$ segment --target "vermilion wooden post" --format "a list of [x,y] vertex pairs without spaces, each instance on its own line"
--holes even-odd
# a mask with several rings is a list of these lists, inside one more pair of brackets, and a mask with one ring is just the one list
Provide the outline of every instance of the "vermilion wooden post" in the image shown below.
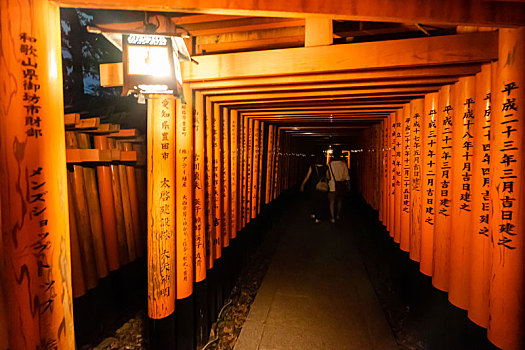
[[[7,310],[5,304],[5,294],[3,290],[4,289],[3,284],[0,283],[0,349],[9,349],[8,337],[8,331]],[[2,241],[1,234],[0,236],[0,253],[3,257]],[[0,220],[0,226],[1,224],[1,218]]]
[[436,215],[434,237],[434,250],[433,285],[437,288],[444,291],[448,291],[449,287],[450,273],[450,236],[452,233],[452,222],[451,218],[453,205],[452,183],[453,179],[452,167],[453,161],[453,151],[452,146],[455,135],[453,135],[453,125],[456,121],[457,107],[455,104],[455,87],[452,85],[447,85],[442,87],[439,93],[439,102],[437,114],[437,133],[438,137],[437,160],[436,193]]
[[193,139],[192,100],[191,92],[186,84],[184,87],[184,101],[176,99],[175,134],[175,185],[176,189],[175,193],[176,197],[175,202],[175,215],[176,229],[175,233],[176,241],[176,260],[177,268],[176,272],[177,280],[177,299],[184,299],[190,296],[193,291],[193,247],[194,243],[193,230]]
[[492,217],[490,210],[490,153],[491,141],[490,137],[491,113],[491,64],[482,65],[481,72],[476,75],[476,84],[474,112],[475,120],[473,135],[475,141],[474,146],[474,155],[472,165],[472,228],[469,233],[471,237],[470,288],[468,316],[475,323],[486,328],[489,320],[489,286],[492,263],[492,231],[489,218]]
[[141,161],[136,164],[135,169],[135,173],[139,211],[140,226],[142,243],[143,253],[145,253],[146,249],[147,216],[147,195],[146,191],[147,185],[147,178],[145,166],[146,166],[145,161],[146,157],[145,152],[145,142],[137,142],[133,144],[133,150],[137,152],[137,156],[142,158]]
[[388,203],[389,201],[388,210],[388,222],[387,229],[391,238],[394,236],[394,209],[395,205],[394,201],[395,183],[395,138],[396,134],[395,119],[395,113],[390,113],[388,120],[389,120],[389,146],[388,157],[389,171],[388,194]]
[[[381,149],[380,153],[381,171],[381,206],[380,210],[381,214],[381,221],[386,228],[387,224],[387,220],[388,216],[387,213],[388,177],[388,160],[387,156],[388,138],[388,118],[385,118],[381,123],[382,132]],[[350,157],[350,151],[347,156]]]
[[[137,181],[135,171],[135,167],[132,165],[126,165],[125,168],[127,179],[129,194],[130,205],[132,221],[133,233],[136,252],[137,257],[143,256],[144,252],[144,245],[143,234],[141,229],[140,218],[139,198],[137,186]],[[126,141],[121,141],[120,148],[124,151],[133,151],[133,143]]]
[[404,113],[402,109],[395,112],[395,124],[394,153],[394,159],[395,163],[394,168],[395,173],[394,174],[394,224],[393,228],[394,234],[394,241],[399,244],[401,239],[401,234],[402,190],[402,152],[402,138],[403,133],[402,129]]
[[524,223],[525,217],[524,213],[525,187],[523,181],[525,162],[523,158],[524,145],[525,71],[525,29],[499,29],[499,57],[497,70],[492,91],[492,114],[491,128],[493,135],[491,146],[491,195],[493,207],[492,229],[494,249],[492,271],[490,281],[490,313],[488,337],[496,345],[504,349],[523,349],[525,345],[525,317],[524,312],[525,284]]
[[[384,172],[383,165],[383,151],[384,133],[383,122],[376,125],[377,135],[375,146],[375,158],[376,176],[377,174],[375,191],[376,199],[376,204],[378,212],[382,210],[383,206],[383,196],[382,189]],[[343,153],[347,158],[347,164],[350,170],[350,151],[345,150]]]
[[206,98],[205,110],[206,136],[206,206],[207,217],[206,226],[206,233],[207,239],[210,243],[210,251],[207,266],[208,270],[212,268],[214,264],[214,260],[220,258],[220,237],[216,237],[216,231],[215,226],[216,222],[215,209],[214,160],[214,146],[213,123],[213,119],[210,99]]
[[[257,216],[261,212],[263,201],[263,183],[264,173],[263,162],[265,150],[264,149],[264,140],[265,134],[264,132],[265,126],[264,122],[260,122],[260,127],[259,144],[258,142],[259,149],[259,153],[258,151],[259,156],[258,165],[259,169],[257,173],[258,175],[258,183],[257,204]],[[295,166],[292,167],[292,172],[296,173],[298,169],[297,158],[295,160]]]
[[[215,216],[216,220],[215,225],[217,250],[220,250],[227,245],[224,241],[223,229],[224,223],[223,207],[224,203],[223,197],[224,195],[222,185],[222,173],[223,169],[222,158],[222,126],[220,110],[219,106],[216,103],[213,107],[212,117],[213,119],[213,131],[214,163],[213,174],[214,178],[215,210]],[[217,254],[217,258],[222,257],[222,252]]]
[[253,177],[253,151],[254,127],[254,123],[253,119],[248,119],[247,123],[248,125],[248,137],[247,160],[247,175],[246,198],[246,205],[245,209],[246,221],[248,223],[250,222],[252,217],[251,214],[251,207],[253,199],[252,194],[253,187],[252,183]]
[[238,168],[239,166],[238,175],[238,187],[237,192],[238,192],[237,215],[237,226],[239,231],[243,229],[244,226],[243,221],[243,209],[244,196],[243,192],[244,180],[244,169],[245,165],[244,152],[244,119],[241,113],[238,117],[238,163],[239,161]]
[[[117,163],[111,162],[110,169],[112,180],[112,185],[114,205],[116,223],[119,258],[121,265],[125,265],[132,260],[128,248],[126,225],[125,221],[122,201],[121,182],[121,178],[119,166]],[[115,140],[111,138],[107,139],[109,149],[115,148]]]
[[[376,134],[374,152],[374,161],[375,175],[374,179],[375,183],[373,188],[375,199],[375,209],[379,211],[382,206],[381,193],[381,180],[382,176],[381,155],[382,143],[383,139],[382,132],[383,134],[383,129],[381,124],[375,124]],[[350,155],[348,151],[348,162],[347,167],[350,168]]]
[[[87,202],[84,178],[84,174],[82,166],[76,164],[72,166],[72,171],[67,172],[70,178],[70,182],[73,186],[71,191],[73,204],[75,211],[78,234],[80,241],[80,248],[85,280],[87,289],[93,289],[98,283],[98,276],[96,266],[96,256],[94,251],[94,247],[88,206]],[[67,148],[78,148],[78,143],[75,132],[69,130],[66,134],[66,144]]]
[[470,275],[471,236],[472,226],[472,190],[473,158],[475,154],[474,145],[478,140],[474,139],[474,127],[479,119],[474,113],[474,107],[479,101],[475,101],[475,76],[462,77],[456,85],[456,110],[453,128],[453,174],[451,185],[454,198],[452,209],[452,222],[453,232],[450,236],[450,282],[449,299],[452,304],[463,309],[468,309],[469,305],[470,284],[466,282]]
[[[95,256],[95,261],[98,277],[103,278],[109,274],[106,256],[106,251],[104,239],[105,234],[103,230],[102,220],[99,199],[98,189],[96,180],[95,169],[91,167],[86,166],[82,168],[84,175],[85,194],[88,207],[88,214],[90,222],[91,234],[93,241],[93,245]],[[91,149],[91,142],[88,135],[84,133],[76,133],[79,148],[86,149]]]
[[[77,224],[75,215],[74,200],[74,196],[72,192],[73,184],[68,180],[68,196],[70,239],[71,254],[72,288],[74,298],[80,297],[86,293],[86,285],[84,275],[81,252],[78,234]],[[117,255],[117,261],[118,259],[118,253]]]
[[222,229],[223,241],[223,246],[228,247],[230,244],[232,222],[231,213],[231,181],[230,177],[231,171],[230,136],[230,115],[226,107],[221,110],[221,126],[222,130],[221,134],[222,152],[221,154],[222,158],[221,184],[223,195],[222,217],[223,225]]
[[[124,226],[126,237],[127,246],[130,262],[135,261],[137,257],[137,251],[135,235],[132,215],[130,194],[126,169],[126,165],[122,164],[118,164],[118,169],[120,188],[120,194],[122,206],[122,210],[124,221]],[[120,150],[120,144],[115,140],[109,137],[109,145],[110,149]]]
[[268,134],[268,144],[266,168],[266,178],[265,195],[265,199],[264,203],[267,204],[271,201],[271,188],[273,157],[274,148],[273,150],[274,129],[274,125],[270,124]]
[[202,282],[206,277],[207,262],[207,257],[210,253],[206,235],[206,209],[205,205],[206,201],[206,168],[205,164],[206,160],[205,120],[204,115],[202,94],[196,93],[194,102],[195,108],[195,113],[193,122],[194,132],[194,180],[193,184],[194,192],[193,215],[194,215],[194,254],[195,282]]
[[176,285],[176,258],[175,193],[176,184],[175,163],[176,152],[175,143],[175,100],[172,96],[158,95],[151,95],[148,101],[148,133],[147,137],[148,197],[148,316],[153,319],[162,319],[171,315],[175,309]]
[[273,195],[273,199],[277,198],[279,194],[279,176],[282,156],[281,155],[281,130],[278,126],[277,128],[276,137],[276,142],[275,153],[276,151],[275,160],[275,167],[273,177],[274,175]]
[[422,197],[423,193],[422,188],[422,167],[423,163],[422,144],[426,141],[422,137],[422,126],[424,118],[424,99],[416,99],[411,101],[410,106],[410,114],[411,118],[410,125],[410,157],[411,161],[410,168],[411,177],[410,188],[411,193],[410,200],[410,223],[411,227],[410,246],[410,258],[415,261],[421,261],[421,243],[423,215],[422,208],[423,208]]
[[238,138],[239,133],[238,130],[238,111],[230,111],[230,140],[231,160],[230,158],[231,166],[231,212],[231,237],[232,239],[237,237],[237,231],[239,230],[238,221],[238,209],[239,193],[238,189],[239,181],[239,151],[238,147],[239,143]]
[[437,148],[438,139],[437,128],[437,119],[439,94],[437,92],[425,95],[424,102],[424,111],[422,117],[422,142],[421,146],[422,162],[422,182],[421,231],[421,253],[420,270],[424,275],[432,276],[433,272],[434,236],[436,224],[436,214],[438,205],[436,197],[438,173],[437,162],[438,155]]
[[410,155],[410,143],[411,123],[410,104],[405,104],[403,107],[402,132],[402,151],[401,158],[402,162],[401,169],[401,216],[400,239],[400,249],[404,251],[408,252],[410,248],[411,226],[410,222],[411,218],[410,209],[410,201],[411,197],[410,184],[411,180],[410,175],[411,160]]
[[1,47],[0,56],[0,182],[2,238],[3,252],[2,284],[5,294],[8,317],[9,347],[14,350],[47,348],[75,349],[73,321],[66,165],[62,85],[60,23],[59,8],[57,4],[43,0],[25,1],[2,0],[0,4]]
[[194,311],[195,323],[195,346],[200,349],[206,344],[209,336],[209,299],[208,288],[212,283],[208,282],[207,277],[207,267],[213,264],[213,256],[209,257],[211,251],[212,243],[207,239],[206,224],[207,219],[206,208],[206,153],[205,122],[203,106],[203,96],[198,92],[192,92],[192,98],[194,106],[192,124],[194,136],[193,141],[193,206],[192,204],[194,222],[193,226],[194,242],[193,240],[194,258],[194,294],[195,307]]
[[249,183],[248,178],[249,172],[248,174],[249,159],[248,161],[249,139],[249,121],[247,117],[243,116],[243,183],[242,194],[243,200],[241,208],[241,212],[243,227],[244,228],[248,222],[247,207],[249,202],[248,191]]
[[251,195],[251,217],[252,219],[256,218],[257,214],[257,199],[258,191],[259,167],[259,156],[260,148],[259,150],[260,126],[260,122],[256,119],[253,124],[254,125],[253,130],[253,163],[252,174]]
[[[112,184],[111,170],[109,165],[104,164],[97,166],[97,173],[100,201],[102,220],[104,229],[105,245],[109,270],[112,271],[119,269],[120,265],[118,247],[117,232]],[[108,150],[107,136],[103,135],[94,135],[94,145],[96,149],[103,150]]]

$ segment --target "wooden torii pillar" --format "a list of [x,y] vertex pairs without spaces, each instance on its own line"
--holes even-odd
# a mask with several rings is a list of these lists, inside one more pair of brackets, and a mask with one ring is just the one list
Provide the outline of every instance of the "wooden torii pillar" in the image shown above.
[[0,63],[0,172],[1,213],[3,250],[0,268],[6,301],[9,330],[9,345],[12,350],[46,348],[75,349],[73,320],[66,164],[62,85],[60,22],[58,4],[45,0],[23,1],[1,0],[0,5],[1,40]]

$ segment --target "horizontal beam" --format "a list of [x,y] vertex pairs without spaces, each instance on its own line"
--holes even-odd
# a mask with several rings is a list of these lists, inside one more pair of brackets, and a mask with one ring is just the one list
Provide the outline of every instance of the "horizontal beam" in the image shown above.
[[211,99],[214,102],[227,102],[225,101],[244,103],[250,100],[261,101],[269,101],[279,99],[290,98],[294,97],[299,98],[313,98],[323,96],[328,99],[332,96],[358,97],[363,96],[375,96],[390,95],[394,93],[409,93],[414,95],[426,93],[439,90],[440,86],[424,86],[422,87],[417,87],[385,88],[374,88],[350,90],[324,91],[292,92],[266,93],[235,95],[226,95],[206,97]]
[[198,64],[191,62],[181,62],[183,80],[187,82],[195,81],[249,77],[319,73],[341,71],[379,69],[400,67],[454,64],[491,61],[498,58],[498,32],[479,32],[466,34],[375,42],[296,48],[202,56],[197,58]]
[[305,17],[306,13],[337,19],[372,21],[441,24],[456,24],[486,26],[521,26],[525,17],[525,8],[522,2],[466,0],[433,1],[405,0],[400,4],[398,0],[355,0],[351,1],[329,0],[289,0],[285,1],[277,0],[258,1],[254,0],[236,1],[226,0],[123,0],[58,0],[59,5],[65,7],[111,9],[172,12],[186,12],[231,15],[285,17]]
[[354,82],[341,81],[336,83],[298,84],[294,85],[274,86],[270,85],[258,87],[248,87],[223,89],[201,90],[203,95],[216,95],[237,94],[252,93],[298,91],[313,91],[350,89],[374,87],[391,88],[403,87],[407,86],[440,85],[452,84],[458,81],[458,78],[454,77],[430,77],[432,78],[416,79],[390,80],[386,82],[384,81]]

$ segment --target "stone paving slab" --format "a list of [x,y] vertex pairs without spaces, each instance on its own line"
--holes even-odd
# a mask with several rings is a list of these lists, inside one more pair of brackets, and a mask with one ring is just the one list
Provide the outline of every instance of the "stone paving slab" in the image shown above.
[[273,260],[265,277],[235,346],[234,350],[262,350],[327,349],[392,350],[398,348],[365,270],[361,257],[355,246],[349,233],[352,228],[351,222],[346,218],[335,224],[324,222],[316,224],[307,219],[307,213],[304,207],[291,208],[285,215],[289,219]]

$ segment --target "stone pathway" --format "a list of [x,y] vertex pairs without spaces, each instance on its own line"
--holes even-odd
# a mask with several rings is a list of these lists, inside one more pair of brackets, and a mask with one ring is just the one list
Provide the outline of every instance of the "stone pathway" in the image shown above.
[[261,286],[236,344],[235,350],[244,350],[341,349],[398,349],[397,345],[366,272],[360,255],[349,231],[351,224],[348,218],[344,218],[335,224],[324,222],[316,224],[306,219],[307,213],[304,206],[295,206],[282,216],[289,218],[285,224],[279,227],[283,235],[277,251]]

